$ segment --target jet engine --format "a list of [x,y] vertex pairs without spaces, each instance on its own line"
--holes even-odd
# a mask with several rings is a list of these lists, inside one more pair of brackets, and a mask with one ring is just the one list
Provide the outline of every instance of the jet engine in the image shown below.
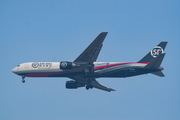
[[66,88],[69,89],[77,89],[79,87],[84,87],[85,85],[72,80],[73,81],[67,81],[66,84]]
[[67,70],[74,68],[80,67],[82,65],[80,64],[84,65],[81,63],[77,63],[65,61],[61,61],[63,62],[60,62],[60,69]]
[[69,62],[63,61],[64,62],[60,62],[60,69],[72,69],[73,66],[73,62]]

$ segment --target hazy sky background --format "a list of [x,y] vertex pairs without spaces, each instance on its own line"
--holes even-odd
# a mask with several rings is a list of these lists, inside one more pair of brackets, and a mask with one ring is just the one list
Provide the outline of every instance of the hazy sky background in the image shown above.
[[[71,0],[25,0],[0,0],[0,53],[1,57],[0,61],[1,65],[0,70],[0,120],[80,120],[84,119],[89,120],[180,120],[180,90],[179,63],[180,59],[179,55],[180,47],[180,0],[152,0],[148,1],[140,0]],[[146,55],[150,50],[162,41],[168,41],[165,51],[166,55],[162,64],[165,69],[163,72],[167,77],[160,77],[150,74],[127,78],[101,78],[97,80],[103,84],[116,90],[115,92],[107,92],[96,89],[93,89],[88,91],[84,88],[80,88],[76,90],[70,90],[65,88],[65,82],[71,79],[66,78],[26,78],[26,83],[22,84],[21,77],[12,73],[12,69],[19,64],[26,62],[49,62],[72,61],[96,38],[99,33],[108,30],[108,34],[104,42],[102,50],[98,58],[97,62],[136,62]]]

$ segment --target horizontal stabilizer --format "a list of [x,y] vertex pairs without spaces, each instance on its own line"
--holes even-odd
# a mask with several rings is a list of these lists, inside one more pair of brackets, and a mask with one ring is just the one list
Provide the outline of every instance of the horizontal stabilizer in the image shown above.
[[114,89],[106,87],[107,86],[102,85],[97,81],[92,81],[92,83],[93,87],[99,89],[110,92],[112,91],[116,91]]
[[160,71],[156,72],[151,73],[153,74],[161,77],[165,77],[165,75]]
[[146,68],[159,68],[165,55],[165,53],[163,53],[161,54],[154,59],[148,64],[144,67]]

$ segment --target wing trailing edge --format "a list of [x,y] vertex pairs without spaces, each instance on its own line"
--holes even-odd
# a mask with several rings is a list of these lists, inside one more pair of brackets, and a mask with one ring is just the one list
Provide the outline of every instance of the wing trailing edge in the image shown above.
[[97,58],[99,54],[102,47],[103,42],[105,38],[108,33],[109,32],[104,32],[100,33],[92,43],[73,61],[76,62],[83,62],[94,63],[92,62],[96,61]]

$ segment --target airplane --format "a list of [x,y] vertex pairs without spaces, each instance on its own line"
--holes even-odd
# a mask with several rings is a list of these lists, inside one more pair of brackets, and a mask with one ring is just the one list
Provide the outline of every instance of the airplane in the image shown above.
[[96,62],[97,59],[103,45],[103,42],[108,32],[101,32],[95,39],[74,61],[51,62],[31,62],[23,63],[19,65],[12,70],[12,72],[22,77],[22,82],[25,83],[25,77],[67,77],[73,80],[68,81],[67,80],[65,85],[67,89],[76,89],[80,87],[84,87],[88,90],[94,88],[110,92],[115,90],[111,88],[105,86],[99,83],[96,79],[99,78],[122,78],[135,76],[150,73],[162,77],[166,76],[161,71],[165,69],[164,68],[160,66],[162,62],[165,55],[164,51],[166,46],[167,42],[161,42],[155,47],[145,56],[140,60],[137,62],[128,62],[124,63],[116,62]]

